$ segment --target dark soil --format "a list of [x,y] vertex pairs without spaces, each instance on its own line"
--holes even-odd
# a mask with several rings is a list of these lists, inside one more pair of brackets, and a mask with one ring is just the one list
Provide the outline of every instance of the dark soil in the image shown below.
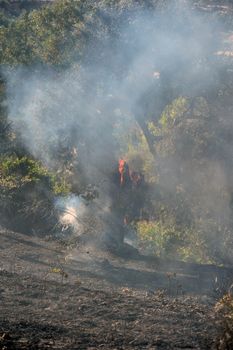
[[227,277],[230,281],[231,271],[210,266],[188,265],[183,263],[162,261],[132,253],[130,258],[117,257],[110,253],[101,251],[92,246],[84,246],[73,249],[66,248],[62,242],[23,235],[15,232],[1,230],[0,235],[0,299],[1,303],[0,316],[0,349],[136,349],[212,349],[219,332],[213,309],[216,298],[216,280]]

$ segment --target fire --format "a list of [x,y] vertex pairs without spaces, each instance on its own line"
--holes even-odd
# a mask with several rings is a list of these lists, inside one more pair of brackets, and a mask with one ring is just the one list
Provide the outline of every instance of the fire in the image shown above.
[[127,163],[124,159],[120,159],[118,164],[118,168],[120,176],[120,186],[123,186],[129,183],[130,181],[130,176],[129,167]]
[[125,160],[121,159],[119,161],[119,165],[118,169],[120,174],[120,185],[123,185],[124,181],[124,170],[126,162]]
[[120,186],[128,185],[132,185],[135,187],[137,187],[142,184],[144,179],[143,175],[139,172],[135,171],[130,171],[127,163],[124,159],[120,159],[119,162],[118,169],[120,176]]

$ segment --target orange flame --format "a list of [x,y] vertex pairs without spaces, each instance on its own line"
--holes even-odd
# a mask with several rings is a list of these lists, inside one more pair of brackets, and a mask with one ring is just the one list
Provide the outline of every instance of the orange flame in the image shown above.
[[120,174],[120,185],[123,185],[124,181],[124,176],[125,164],[126,164],[125,160],[121,159],[119,161],[119,165],[118,169]]

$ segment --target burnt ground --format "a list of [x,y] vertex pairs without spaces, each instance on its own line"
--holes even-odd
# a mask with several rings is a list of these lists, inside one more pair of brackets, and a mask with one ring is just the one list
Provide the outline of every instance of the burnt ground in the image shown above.
[[117,257],[110,253],[101,251],[91,246],[82,246],[75,248],[68,248],[61,241],[24,235],[10,231],[0,230],[0,237],[0,349],[137,349],[212,349],[220,330],[213,309],[216,299],[216,282],[230,280],[232,276],[230,270],[207,266],[164,261],[138,255],[129,251],[127,258]]

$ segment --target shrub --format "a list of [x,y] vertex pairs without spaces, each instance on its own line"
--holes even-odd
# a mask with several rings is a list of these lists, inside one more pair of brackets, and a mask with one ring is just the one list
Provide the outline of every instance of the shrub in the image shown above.
[[164,223],[161,221],[140,221],[136,224],[139,241],[139,246],[143,249],[149,252],[161,257],[166,256],[173,256],[175,253],[179,245],[182,238],[182,233],[178,231],[175,225],[172,221]]
[[184,227],[177,225],[174,218],[168,216],[165,220],[161,218],[156,221],[140,221],[136,224],[136,228],[138,236],[140,249],[151,254],[154,254],[160,257],[175,259],[180,259],[184,261],[203,263],[211,263],[215,262],[211,255],[210,255],[208,243],[204,240],[203,235],[198,232],[194,227]]
[[0,161],[0,213],[2,217],[2,221],[11,228],[15,228],[18,230],[30,232],[33,229],[42,230],[46,228],[47,230],[51,229],[57,222],[56,214],[54,210],[54,196],[58,194],[63,196],[69,192],[69,188],[63,180],[59,180],[38,162],[27,157],[7,156],[9,157],[3,157]]

